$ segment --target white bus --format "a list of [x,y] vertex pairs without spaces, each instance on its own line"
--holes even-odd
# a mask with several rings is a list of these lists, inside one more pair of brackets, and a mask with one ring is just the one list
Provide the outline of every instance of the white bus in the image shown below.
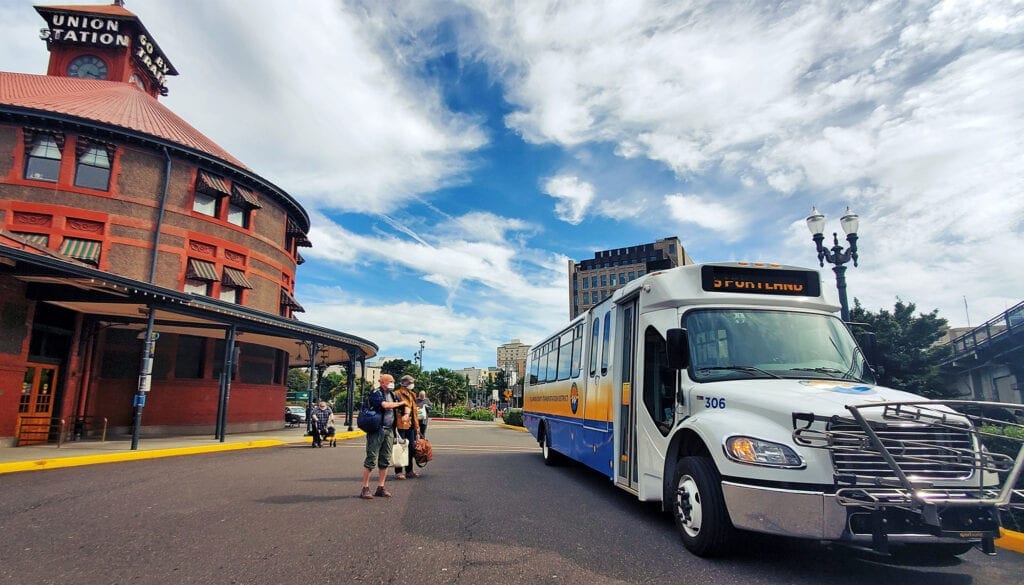
[[[1024,461],[1024,447],[1013,457],[980,449],[981,426],[994,421],[954,411],[963,401],[940,402],[877,385],[865,354],[823,294],[818,270],[754,263],[716,263],[685,266],[649,274],[633,281],[531,349],[524,398],[524,424],[538,441],[546,464],[567,458],[591,467],[643,501],[658,501],[673,515],[685,546],[696,555],[713,556],[727,552],[743,530],[846,543],[887,553],[892,543],[901,549],[945,555],[961,554],[978,544],[991,553],[1000,528],[999,507],[1024,509],[1024,490],[1013,490]],[[1021,420],[999,424],[1024,428]]]

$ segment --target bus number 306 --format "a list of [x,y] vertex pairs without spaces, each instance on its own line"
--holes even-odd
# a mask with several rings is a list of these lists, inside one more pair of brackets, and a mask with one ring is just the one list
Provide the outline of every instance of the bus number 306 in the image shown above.
[[726,409],[726,398],[710,397],[705,397],[705,407],[712,409]]

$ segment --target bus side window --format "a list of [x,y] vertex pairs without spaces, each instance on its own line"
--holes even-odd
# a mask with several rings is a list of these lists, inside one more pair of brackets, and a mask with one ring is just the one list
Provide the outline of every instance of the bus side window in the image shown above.
[[645,407],[661,433],[666,436],[674,423],[674,399],[676,392],[676,372],[668,367],[667,350],[666,341],[654,327],[648,327],[644,336],[644,365],[643,399]]
[[592,377],[596,375],[597,369],[598,347],[599,349],[600,319],[596,317],[593,322],[592,338],[590,346],[590,362],[589,375]]
[[603,343],[601,359],[601,375],[603,376],[607,375],[609,362],[610,327],[611,325],[610,313],[605,318],[603,337]]

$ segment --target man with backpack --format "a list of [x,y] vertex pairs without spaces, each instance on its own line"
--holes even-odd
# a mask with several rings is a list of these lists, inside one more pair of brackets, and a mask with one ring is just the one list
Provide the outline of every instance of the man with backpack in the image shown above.
[[[381,374],[379,380],[379,387],[372,392],[368,398],[369,406],[381,414],[381,425],[376,431],[366,432],[366,457],[363,464],[361,499],[371,499],[375,496],[380,497],[391,497],[392,495],[385,487],[386,476],[391,460],[395,422],[395,414],[394,409],[404,405],[394,394],[395,384],[394,378],[389,374]],[[378,485],[376,490],[372,495],[369,486],[370,472],[375,466],[378,471]]]

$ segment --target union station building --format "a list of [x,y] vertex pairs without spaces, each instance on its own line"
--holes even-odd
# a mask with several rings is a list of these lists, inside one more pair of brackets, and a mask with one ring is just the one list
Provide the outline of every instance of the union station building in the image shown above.
[[288,367],[338,364],[347,368],[351,398],[355,366],[376,355],[378,347],[366,339],[296,320],[295,313],[303,310],[295,297],[296,271],[303,260],[299,250],[308,246],[309,215],[293,197],[252,170],[160,103],[168,78],[178,73],[142,22],[119,2],[100,6],[35,6],[45,23],[40,35],[50,57],[46,75],[0,72],[0,446],[95,436],[105,424],[108,436],[131,433],[144,436],[258,431],[282,427]]

